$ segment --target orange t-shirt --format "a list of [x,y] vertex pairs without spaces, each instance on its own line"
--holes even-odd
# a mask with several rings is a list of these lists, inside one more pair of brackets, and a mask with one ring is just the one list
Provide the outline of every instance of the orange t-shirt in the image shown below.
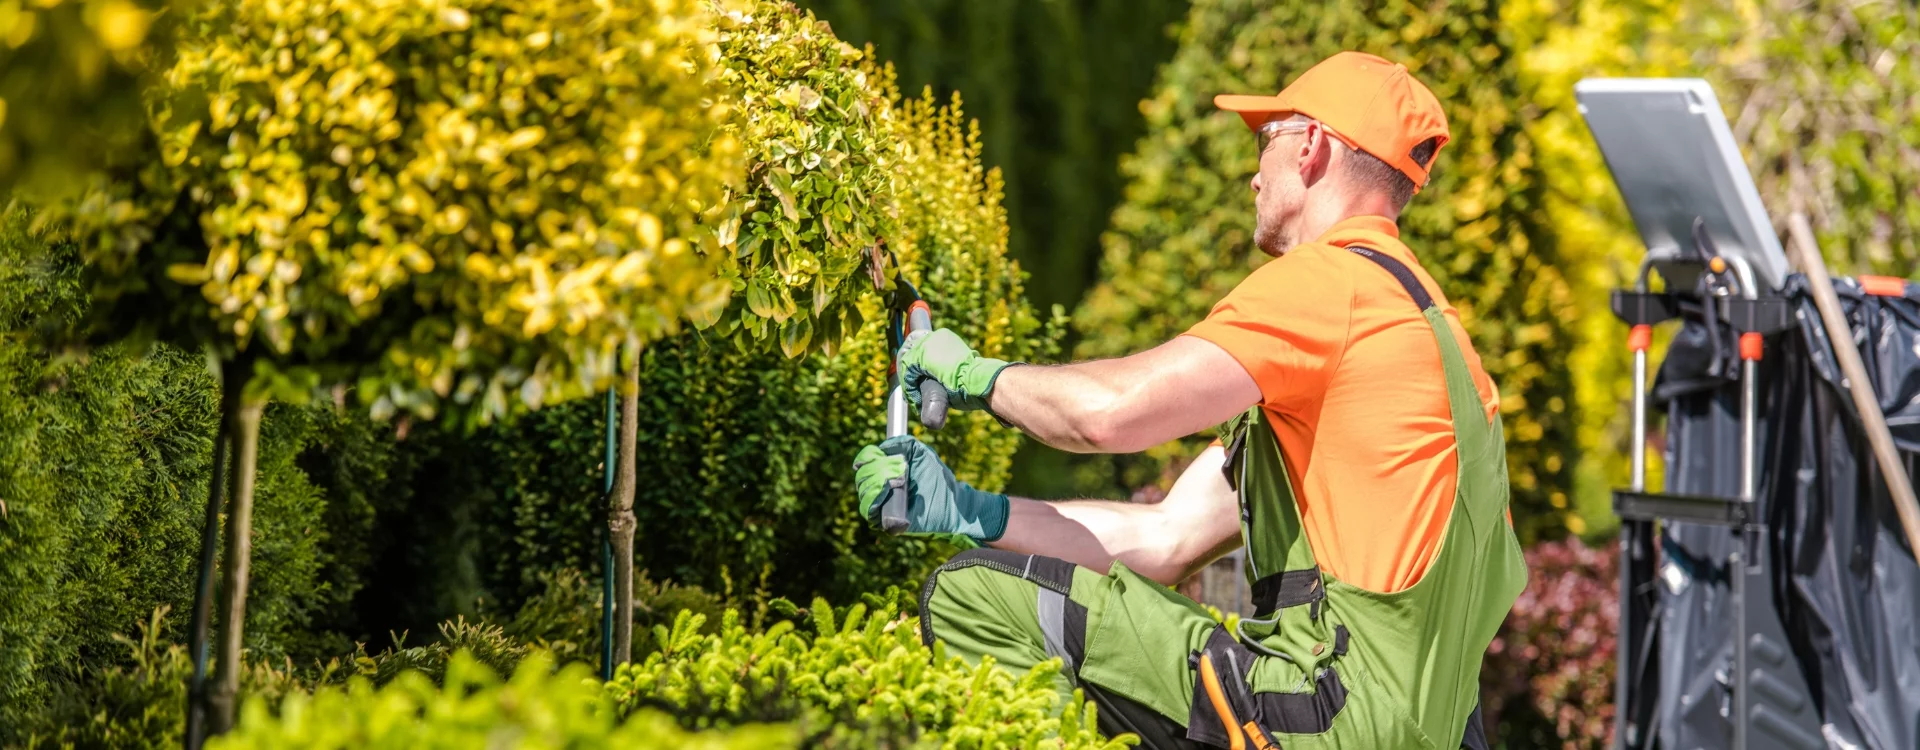
[[1255,378],[1278,438],[1308,539],[1321,569],[1345,582],[1378,592],[1400,591],[1417,582],[1439,551],[1453,503],[1457,479],[1456,452],[1443,367],[1430,325],[1394,276],[1373,262],[1343,248],[1357,243],[1404,262],[1443,309],[1491,420],[1499,399],[1453,308],[1399,236],[1395,223],[1381,216],[1362,216],[1344,220],[1313,242],[1301,244],[1254,271],[1186,333],[1222,346]]

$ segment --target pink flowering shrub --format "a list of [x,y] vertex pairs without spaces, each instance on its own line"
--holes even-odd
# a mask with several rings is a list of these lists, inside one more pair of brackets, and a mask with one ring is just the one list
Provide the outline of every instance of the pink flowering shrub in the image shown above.
[[1619,605],[1617,593],[1617,542],[1591,548],[1577,539],[1534,544],[1526,553],[1530,581],[1488,650],[1482,676],[1483,710],[1490,738],[1496,747],[1527,748],[1599,749],[1612,745],[1616,639]]

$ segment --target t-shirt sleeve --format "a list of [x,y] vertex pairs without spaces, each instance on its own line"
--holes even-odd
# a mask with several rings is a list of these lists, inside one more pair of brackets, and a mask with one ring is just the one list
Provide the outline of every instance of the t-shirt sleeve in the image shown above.
[[1345,350],[1351,319],[1353,291],[1351,272],[1317,249],[1300,248],[1255,270],[1212,309],[1208,316],[1185,332],[1223,347],[1257,381],[1265,407],[1284,412],[1296,412],[1320,400]]

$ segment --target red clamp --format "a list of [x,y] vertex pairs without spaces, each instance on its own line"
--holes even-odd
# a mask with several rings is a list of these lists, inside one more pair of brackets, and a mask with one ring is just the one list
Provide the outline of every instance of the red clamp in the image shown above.
[[1739,343],[1739,357],[1745,361],[1758,361],[1762,359],[1763,347],[1763,337],[1761,333],[1755,332],[1748,332],[1741,335]]
[[1652,326],[1647,324],[1633,325],[1630,329],[1627,343],[1630,351],[1639,352],[1645,352],[1650,348],[1652,337]]
[[1878,296],[1899,297],[1905,296],[1907,280],[1903,278],[1884,276],[1863,275],[1857,278],[1863,290],[1866,294]]

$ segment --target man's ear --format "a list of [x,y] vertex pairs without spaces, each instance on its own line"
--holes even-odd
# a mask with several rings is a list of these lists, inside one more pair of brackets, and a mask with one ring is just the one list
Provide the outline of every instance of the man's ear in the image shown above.
[[1298,166],[1303,187],[1311,187],[1329,174],[1333,150],[1330,137],[1319,122],[1311,122],[1301,142],[1298,158]]

